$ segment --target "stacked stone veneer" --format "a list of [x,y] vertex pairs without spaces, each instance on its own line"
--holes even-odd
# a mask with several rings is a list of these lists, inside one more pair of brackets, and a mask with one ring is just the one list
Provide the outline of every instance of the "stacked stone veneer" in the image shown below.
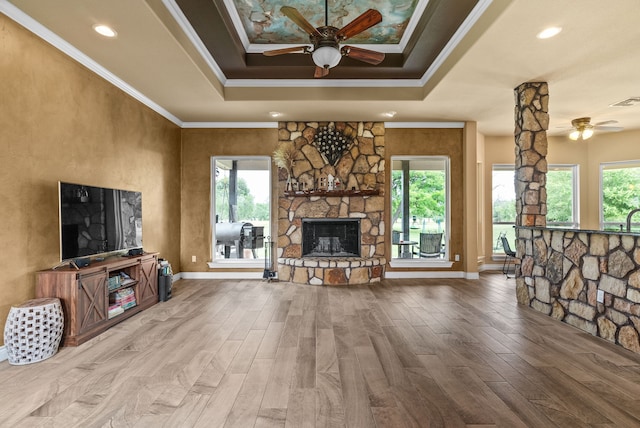
[[[332,196],[329,191],[326,195],[304,196],[286,196],[287,171],[280,169],[278,190],[279,198],[277,254],[279,279],[298,283],[335,285],[365,283],[379,280],[384,276],[385,258],[384,187],[385,181],[384,138],[385,130],[382,122],[280,122],[279,127],[279,143],[293,142],[297,149],[291,177],[299,183],[305,183],[305,189],[310,189],[319,178],[332,175],[340,181],[341,189],[378,190],[379,195],[365,196],[358,195]],[[361,257],[319,258],[302,257],[302,218],[360,218]],[[334,166],[329,164],[317,149],[313,142],[317,129],[323,126],[334,127],[353,139],[353,145]]]
[[516,217],[516,225],[533,226],[545,226],[547,209],[546,202],[546,175],[548,168],[546,158],[548,146],[546,131],[549,122],[548,107],[548,85],[544,82],[528,82],[522,84],[515,89],[516,106],[515,111],[515,142],[516,146],[515,171]]
[[[640,236],[598,232],[558,230],[538,228],[519,228],[520,237],[527,238],[521,265],[521,277],[517,279],[517,294],[519,303],[526,304],[539,311],[635,352],[640,352],[639,336],[640,326]],[[604,303],[597,302],[597,290],[604,291]]]
[[[518,302],[588,332],[636,352],[640,352],[640,237],[626,234],[553,229],[546,229],[546,182],[547,164],[548,88],[545,82],[527,82],[516,88],[515,128],[516,158],[515,188],[516,194],[516,253],[521,262],[516,272],[516,292]],[[598,291],[603,293],[602,302],[598,302]]]

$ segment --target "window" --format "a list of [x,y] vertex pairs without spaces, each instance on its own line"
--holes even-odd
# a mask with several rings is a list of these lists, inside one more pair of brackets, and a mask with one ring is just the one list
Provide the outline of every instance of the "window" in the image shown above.
[[[549,165],[546,180],[547,206],[547,227],[579,228],[578,215],[578,165]],[[514,181],[514,165],[494,165],[492,173],[492,206],[494,254],[503,254],[500,236],[505,235],[511,244],[515,242],[515,220],[516,216],[515,203],[516,199]]]
[[[606,163],[600,164],[600,227],[604,230],[611,230],[615,231],[626,230],[627,215],[633,210],[640,207],[640,161],[626,162]],[[640,231],[640,213],[632,218],[631,231],[636,232]]]
[[514,181],[514,165],[494,165],[492,172],[492,214],[493,232],[492,241],[494,244],[492,253],[503,254],[502,245],[499,239],[501,235],[505,235],[511,244],[515,242],[515,237],[516,199]]
[[448,261],[449,213],[449,158],[440,156],[421,156],[401,157],[393,156],[391,160],[392,168],[391,199],[392,259],[410,260],[415,263],[419,262]]
[[579,228],[578,201],[579,190],[578,189],[578,165],[551,165],[548,167],[546,188],[547,198],[547,227],[571,228],[575,229]]
[[212,232],[213,263],[231,263],[248,267],[263,266],[265,257],[265,238],[270,236],[270,199],[271,188],[270,157],[213,157],[212,162]]

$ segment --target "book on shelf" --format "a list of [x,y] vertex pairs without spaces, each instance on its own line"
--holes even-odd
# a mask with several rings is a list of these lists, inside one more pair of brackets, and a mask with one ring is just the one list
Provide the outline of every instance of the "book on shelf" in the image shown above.
[[118,305],[111,305],[113,306],[109,306],[108,314],[108,318],[110,319],[124,312],[124,310],[122,306]]
[[116,288],[120,287],[121,281],[120,282],[121,278],[119,274],[114,276],[110,276],[108,279],[108,289],[111,290],[118,289]]
[[129,287],[118,290],[109,296],[110,305],[115,305],[120,306],[124,310],[134,307],[137,304],[133,288]]

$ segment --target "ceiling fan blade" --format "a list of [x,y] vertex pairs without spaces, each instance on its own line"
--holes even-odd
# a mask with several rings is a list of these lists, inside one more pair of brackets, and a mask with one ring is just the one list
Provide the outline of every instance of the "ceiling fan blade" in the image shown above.
[[623,127],[605,126],[596,125],[594,128],[599,132],[618,132],[623,130],[624,129]]
[[321,33],[303,17],[297,9],[293,7],[287,6],[282,6],[280,11],[302,29],[309,35],[315,35],[318,37],[322,37]]
[[341,49],[341,53],[345,56],[361,61],[371,64],[376,65],[380,64],[385,58],[385,54],[381,52],[374,51],[360,48],[352,46],[343,46]]
[[319,78],[327,76],[329,73],[329,68],[325,68],[317,66],[316,66],[314,74],[314,78]]
[[338,31],[336,35],[341,40],[345,40],[356,35],[377,24],[382,21],[382,15],[376,10],[370,9],[365,12]]
[[297,46],[293,47],[264,51],[262,55],[269,56],[275,56],[284,54],[295,53],[310,53],[310,46]]
[[598,126],[607,125],[618,123],[618,121],[616,120],[609,120],[600,122],[594,124],[594,126]]

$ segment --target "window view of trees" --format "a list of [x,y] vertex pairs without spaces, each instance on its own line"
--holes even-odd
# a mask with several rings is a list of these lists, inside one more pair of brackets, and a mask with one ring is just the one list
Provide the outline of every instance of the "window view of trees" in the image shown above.
[[[547,200],[547,226],[552,227],[576,228],[579,226],[577,220],[577,196],[576,191],[577,169],[576,165],[550,165],[546,180]],[[515,206],[514,165],[494,165],[492,176],[492,205],[494,253],[502,253],[502,247],[499,238],[503,233],[512,244],[515,240],[515,219],[516,215]]]
[[[627,216],[633,209],[640,208],[640,166],[636,166],[632,165],[626,166],[615,164],[613,165],[603,165],[601,178],[602,188],[602,199],[601,203],[602,221],[602,227],[606,230],[620,230],[621,224],[625,229]],[[640,214],[632,224],[632,231],[636,231],[640,230]]]
[[[447,194],[448,190],[448,158],[436,156],[421,156],[419,157],[393,157],[391,176],[392,241],[398,248],[393,248],[393,255],[405,258],[419,257],[424,253],[422,245],[426,246],[426,238],[422,239],[421,235],[441,233],[443,247],[441,253],[442,258],[446,252],[448,208]],[[412,249],[398,244],[399,239],[415,243]]]
[[270,161],[268,157],[236,157],[232,158],[212,158],[212,209],[214,213],[212,227],[214,235],[212,236],[213,260],[231,258],[240,263],[261,258],[264,253],[263,247],[248,248],[243,240],[243,247],[236,243],[236,234],[248,224],[252,227],[263,227],[263,237],[270,236],[270,194],[271,190]]
[[[238,178],[237,183],[237,208],[236,219],[251,220],[268,221],[269,217],[269,206],[268,202],[256,202],[247,182],[245,178]],[[229,198],[229,179],[228,175],[220,177],[216,180],[216,190],[215,194],[217,207],[225,207],[228,209],[223,209],[217,210],[218,222],[226,222],[230,221]]]
[[[412,217],[426,221],[428,219],[436,223],[444,221],[446,196],[445,185],[445,176],[444,171],[410,171],[409,178],[409,211]],[[403,176],[402,171],[392,171],[392,186],[391,190],[393,195],[392,202],[393,223],[396,224],[397,220],[402,216],[402,189],[403,183],[402,178]]]
[[515,202],[514,171],[513,165],[494,165],[492,175],[492,207],[493,229],[493,253],[502,253],[502,246],[499,239],[500,235],[505,235],[510,242],[514,244],[515,238],[515,232],[514,228],[516,215]]
[[568,167],[550,167],[547,176],[546,188],[547,192],[547,225],[551,227],[554,226],[574,228],[578,227],[576,216],[575,184],[574,183],[575,178],[574,167],[570,166]]

